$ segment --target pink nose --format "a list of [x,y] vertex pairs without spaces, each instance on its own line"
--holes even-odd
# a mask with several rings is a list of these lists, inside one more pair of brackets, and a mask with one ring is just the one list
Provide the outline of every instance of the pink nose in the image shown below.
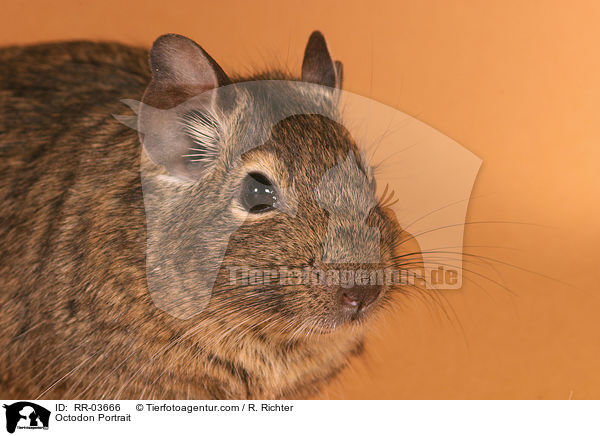
[[356,310],[362,310],[374,302],[380,294],[381,290],[380,286],[356,286],[349,288],[345,288],[341,287],[338,291],[338,297],[341,305],[348,308]]

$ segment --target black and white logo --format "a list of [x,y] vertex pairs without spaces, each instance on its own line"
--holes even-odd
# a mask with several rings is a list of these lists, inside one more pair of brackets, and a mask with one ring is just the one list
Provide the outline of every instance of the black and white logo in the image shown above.
[[10,433],[14,433],[16,429],[48,429],[50,416],[51,412],[45,408],[31,402],[22,401],[7,405],[2,405],[6,410],[6,430]]

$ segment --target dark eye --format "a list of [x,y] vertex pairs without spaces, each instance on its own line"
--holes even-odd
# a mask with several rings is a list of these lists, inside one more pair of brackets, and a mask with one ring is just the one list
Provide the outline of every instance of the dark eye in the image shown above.
[[243,207],[251,213],[261,213],[266,212],[275,208],[278,200],[276,191],[271,182],[262,174],[253,172],[248,174],[245,178],[242,184],[241,196],[240,200]]

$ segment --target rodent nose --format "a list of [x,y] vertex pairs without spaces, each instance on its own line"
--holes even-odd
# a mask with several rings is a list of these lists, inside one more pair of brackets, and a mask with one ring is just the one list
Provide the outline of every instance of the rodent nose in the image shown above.
[[338,291],[338,296],[341,306],[357,310],[362,310],[374,302],[381,292],[381,287],[373,285],[374,286],[354,286],[350,288],[340,288]]

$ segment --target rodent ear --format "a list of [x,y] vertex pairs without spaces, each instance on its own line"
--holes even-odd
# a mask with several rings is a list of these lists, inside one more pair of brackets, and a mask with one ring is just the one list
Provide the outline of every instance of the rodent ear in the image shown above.
[[342,87],[343,77],[343,65],[341,61],[337,60],[335,61],[336,77],[336,85],[337,89]]
[[152,79],[143,96],[138,115],[138,128],[143,146],[151,160],[156,164],[162,166],[172,175],[187,180],[197,180],[204,174],[207,167],[218,155],[222,137],[219,123],[215,109],[216,89],[232,83],[216,62],[195,42],[181,35],[168,34],[160,37],[156,40],[150,52],[150,65],[152,73]]
[[156,108],[165,109],[172,108],[192,97],[212,89],[230,84],[230,80],[225,73],[212,57],[197,44],[190,39],[178,34],[167,34],[159,37],[153,44],[149,58],[152,75],[152,80],[145,93],[142,102]]
[[303,81],[336,88],[341,88],[342,82],[342,64],[338,61],[334,62],[331,56],[325,39],[323,35],[320,31],[314,31],[310,36],[306,47],[302,67],[302,79]]

